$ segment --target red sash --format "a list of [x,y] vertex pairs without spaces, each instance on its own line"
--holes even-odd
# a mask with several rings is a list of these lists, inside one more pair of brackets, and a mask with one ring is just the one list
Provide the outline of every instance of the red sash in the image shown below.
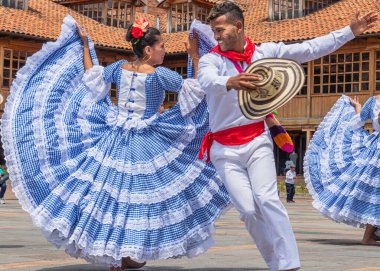
[[207,157],[206,162],[210,161],[210,151],[214,140],[223,145],[229,146],[233,146],[242,145],[247,143],[251,141],[255,138],[263,133],[265,129],[264,126],[264,121],[259,122],[247,125],[234,127],[228,129],[213,133],[209,131],[205,136],[202,141],[201,147],[198,159],[204,159],[204,154],[207,150]]

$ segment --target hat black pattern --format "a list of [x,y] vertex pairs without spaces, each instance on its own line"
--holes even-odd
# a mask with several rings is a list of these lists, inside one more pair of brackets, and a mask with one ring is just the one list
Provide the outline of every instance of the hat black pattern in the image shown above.
[[297,62],[287,59],[267,58],[256,61],[246,68],[245,73],[258,74],[264,78],[260,81],[254,82],[257,87],[257,91],[247,92],[249,91],[238,90],[238,97],[240,109],[245,117],[249,119],[257,119],[263,117],[282,106],[297,94],[303,86],[305,81],[305,74],[303,69]]

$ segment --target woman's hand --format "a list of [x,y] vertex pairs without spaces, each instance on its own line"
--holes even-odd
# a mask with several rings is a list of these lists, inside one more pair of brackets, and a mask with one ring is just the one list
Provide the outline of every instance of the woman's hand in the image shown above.
[[192,60],[199,60],[199,55],[198,51],[199,47],[198,40],[199,40],[198,35],[195,31],[193,34],[192,40],[190,37],[190,35],[189,35],[187,40],[185,41],[184,42],[187,52]]
[[350,100],[351,104],[355,109],[356,114],[360,113],[362,105],[361,107],[361,105],[357,96],[354,96],[353,100],[351,97]]
[[76,24],[76,25],[78,33],[82,40],[85,47],[88,47],[88,36],[86,31],[82,26],[77,23]]
[[83,42],[83,46],[84,68],[86,70],[88,70],[93,67],[93,65],[90,53],[89,47],[88,36],[86,31],[82,26],[77,23],[76,22],[77,31]]

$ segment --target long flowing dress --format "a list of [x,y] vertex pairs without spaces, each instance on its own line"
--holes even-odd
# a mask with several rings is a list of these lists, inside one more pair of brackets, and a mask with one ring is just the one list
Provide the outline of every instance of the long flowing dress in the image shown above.
[[[335,104],[326,116],[315,133],[308,147],[304,160],[304,170],[307,187],[314,199],[313,206],[326,216],[337,222],[341,222],[354,226],[363,227],[368,224],[380,227],[380,126],[378,122],[378,118],[380,111],[380,99],[372,97],[364,104],[360,114],[355,114],[354,108],[350,103],[349,97],[343,95]],[[372,120],[373,132],[370,133],[362,127],[368,119]]]
[[[28,59],[26,64],[18,73],[12,85],[2,119],[2,136],[4,151],[13,189],[23,208],[30,214],[35,225],[39,227],[48,241],[75,257],[81,257],[92,263],[120,266],[121,258],[129,256],[137,260],[149,260],[185,256],[192,257],[204,252],[213,244],[211,236],[214,230],[214,222],[230,204],[230,198],[211,164],[206,164],[197,158],[202,137],[208,132],[208,113],[203,91],[195,79],[183,80],[181,76],[168,69],[159,67],[151,74],[132,72],[122,68],[124,61],[118,61],[105,68],[98,65],[93,43],[89,42],[94,67],[84,72],[82,42],[77,32],[74,19],[68,15],[63,22],[61,34],[57,41],[45,44],[41,50]],[[179,92],[179,103],[161,115],[157,113],[164,99],[165,90]],[[116,83],[118,88],[118,106],[113,105],[108,94],[111,83]]]

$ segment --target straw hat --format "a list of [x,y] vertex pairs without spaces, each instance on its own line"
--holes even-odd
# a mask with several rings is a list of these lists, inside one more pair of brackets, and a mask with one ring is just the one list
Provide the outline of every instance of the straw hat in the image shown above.
[[304,85],[305,77],[304,70],[297,62],[288,59],[272,58],[266,58],[254,62],[246,69],[245,73],[258,74],[262,76],[263,80],[253,82],[257,87],[257,91],[248,92],[246,91],[238,90],[238,99],[240,108],[244,116],[249,119],[257,119],[265,116],[282,106],[297,94]]

